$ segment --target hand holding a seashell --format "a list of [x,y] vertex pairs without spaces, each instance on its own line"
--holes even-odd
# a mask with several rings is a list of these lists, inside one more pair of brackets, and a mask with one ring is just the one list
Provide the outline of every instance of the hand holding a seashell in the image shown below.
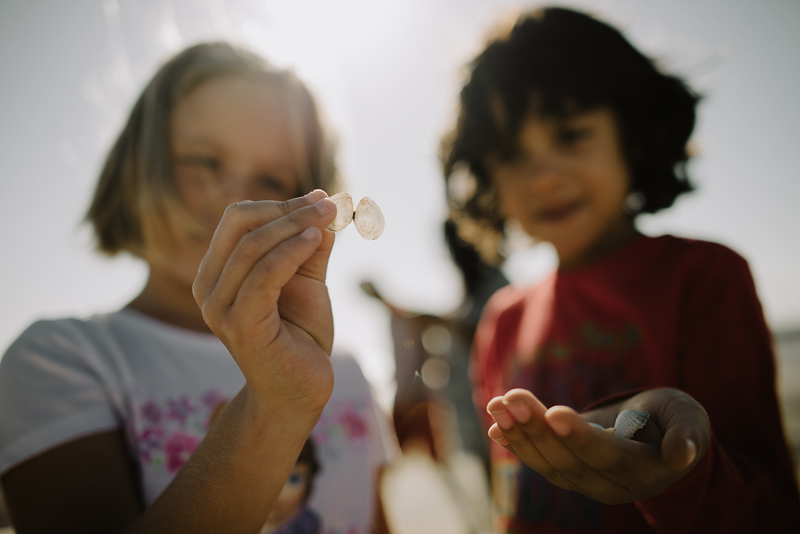
[[667,388],[656,388],[638,393],[580,414],[565,406],[547,407],[528,390],[514,389],[488,403],[487,410],[496,422],[489,430],[489,437],[516,455],[530,467],[558,486],[584,494],[606,504],[618,504],[636,501],[656,495],[687,474],[706,453],[709,445],[710,424],[705,409],[690,396],[680,391]]
[[329,360],[333,339],[333,325],[331,305],[325,281],[327,266],[335,235],[323,230],[335,218],[336,210],[324,191],[316,190],[302,197],[283,202],[275,201],[242,202],[229,206],[222,217],[194,283],[193,294],[209,327],[226,346],[245,376],[247,393],[259,406],[269,405],[318,416],[331,394],[333,385],[333,371]]

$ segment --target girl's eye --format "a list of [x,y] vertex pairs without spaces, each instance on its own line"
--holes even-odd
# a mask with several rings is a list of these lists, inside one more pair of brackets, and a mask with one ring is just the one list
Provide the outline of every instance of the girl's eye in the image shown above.
[[588,138],[591,136],[591,129],[578,127],[565,127],[559,131],[558,136],[559,142],[564,145],[571,145]]
[[275,193],[282,194],[287,194],[289,193],[287,184],[282,180],[276,177],[269,175],[262,175],[258,177],[258,183],[261,188],[268,190]]
[[505,150],[500,152],[497,159],[499,163],[506,165],[512,165],[519,162],[523,158],[519,150]]
[[488,160],[491,166],[506,168],[513,168],[524,164],[525,158],[523,151],[518,148],[504,148],[495,152],[489,156]]
[[220,165],[218,160],[212,157],[196,156],[192,156],[188,158],[188,162],[192,165],[210,170],[216,172],[219,168]]
[[190,155],[179,158],[179,163],[185,166],[215,173],[219,170],[220,166],[219,160],[213,157],[196,155]]
[[289,476],[286,483],[289,486],[295,487],[305,483],[305,475],[300,472],[293,471]]

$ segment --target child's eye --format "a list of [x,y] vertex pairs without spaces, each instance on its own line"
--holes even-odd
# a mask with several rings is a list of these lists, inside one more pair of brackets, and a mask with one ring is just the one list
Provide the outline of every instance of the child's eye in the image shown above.
[[286,195],[290,193],[286,182],[272,175],[262,175],[258,177],[258,185],[263,189],[279,195]]
[[521,155],[516,152],[506,152],[501,154],[498,160],[499,163],[508,165],[513,164],[521,160]]
[[300,472],[292,472],[287,479],[286,485],[295,487],[305,483],[305,478],[306,478],[304,474]]
[[206,168],[212,171],[218,171],[220,164],[218,160],[214,158],[210,157],[197,157],[194,162],[195,165]]
[[181,158],[181,162],[187,165],[194,167],[208,170],[213,172],[217,172],[220,166],[219,160],[213,157],[194,155]]
[[558,139],[561,144],[566,145],[571,145],[590,137],[592,132],[590,128],[582,127],[565,127],[558,132]]
[[520,164],[524,158],[522,151],[518,150],[507,149],[500,151],[494,156],[494,160],[496,164],[504,166],[512,166]]

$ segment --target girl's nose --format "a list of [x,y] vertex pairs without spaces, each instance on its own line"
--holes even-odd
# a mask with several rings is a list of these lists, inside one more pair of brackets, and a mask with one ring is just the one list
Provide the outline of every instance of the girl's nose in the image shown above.
[[247,197],[251,194],[249,186],[250,181],[247,173],[239,171],[230,171],[223,181],[223,185],[221,193],[221,201],[227,205],[244,200],[255,200]]
[[206,216],[211,220],[213,219],[217,221],[221,220],[226,208],[230,205],[243,200],[248,200],[247,193],[246,181],[235,173],[228,171],[220,175],[214,188],[209,190],[206,199]]
[[562,165],[558,162],[556,158],[538,158],[529,163],[524,170],[524,176],[529,187],[539,190],[552,187],[558,184],[564,175]]

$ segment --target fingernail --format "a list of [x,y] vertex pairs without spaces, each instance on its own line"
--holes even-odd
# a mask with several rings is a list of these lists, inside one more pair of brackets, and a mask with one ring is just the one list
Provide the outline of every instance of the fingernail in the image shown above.
[[688,460],[686,463],[687,468],[695,459],[697,455],[697,447],[695,443],[692,439],[687,439],[686,444]]
[[317,201],[321,199],[327,198],[327,194],[323,190],[319,189],[315,189],[305,195],[305,199],[306,198],[310,200]]
[[503,400],[503,403],[511,414],[513,415],[514,419],[520,423],[526,423],[530,420],[531,416],[531,412],[529,408],[526,404],[518,402],[514,402],[508,403]]
[[497,443],[504,446],[509,444],[510,443],[507,438],[504,437],[506,436],[501,435],[500,437],[496,438],[492,437],[494,436],[489,435],[490,439],[491,439]]
[[496,412],[489,412],[489,413],[501,429],[507,430],[514,426],[514,419],[508,412],[504,411],[498,411]]
[[569,435],[571,431],[571,427],[566,423],[562,421],[556,420],[550,420],[548,422],[551,428],[557,435],[561,437],[565,437]]
[[324,215],[329,213],[335,209],[335,205],[330,201],[324,198],[321,200],[317,201],[314,205],[319,214]]
[[309,227],[304,230],[299,236],[303,239],[312,240],[316,238],[316,234],[318,230],[314,227]]

